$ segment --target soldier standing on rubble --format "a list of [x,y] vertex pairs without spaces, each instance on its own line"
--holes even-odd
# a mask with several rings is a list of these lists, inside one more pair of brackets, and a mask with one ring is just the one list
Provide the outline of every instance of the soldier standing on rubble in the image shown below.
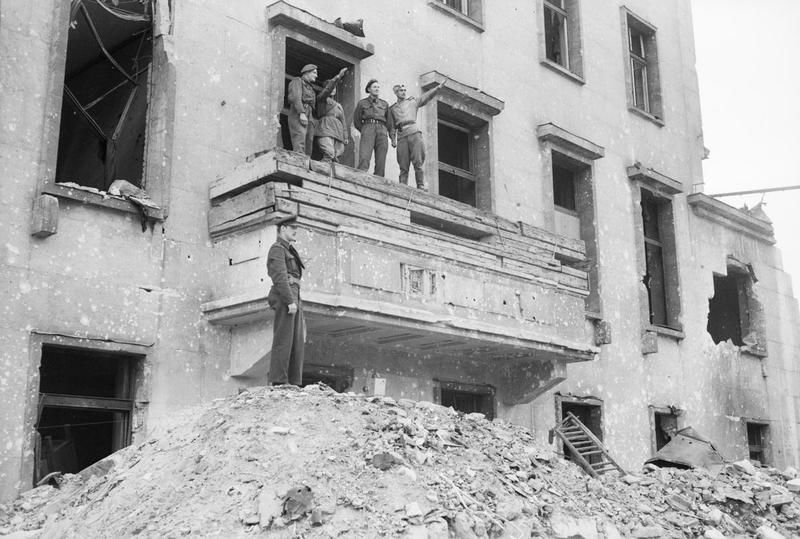
[[277,222],[278,238],[270,248],[267,259],[267,272],[273,283],[267,298],[270,307],[275,310],[272,347],[270,359],[269,380],[272,385],[286,384],[301,385],[304,356],[305,325],[300,295],[300,284],[302,272],[305,267],[297,251],[292,243],[296,241],[297,228],[296,216],[291,216]]
[[359,149],[359,160],[357,169],[368,171],[373,149],[375,154],[375,165],[373,174],[382,178],[385,174],[385,164],[388,147],[388,134],[391,129],[391,116],[389,112],[389,103],[379,98],[380,84],[378,80],[372,78],[366,85],[365,90],[369,95],[357,103],[353,118],[353,125],[361,134]]
[[389,133],[393,145],[396,149],[397,160],[400,168],[400,183],[408,184],[409,166],[413,164],[415,172],[415,180],[419,189],[427,190],[428,187],[424,179],[423,165],[425,160],[425,151],[421,131],[416,122],[417,113],[419,108],[427,104],[441,89],[447,81],[446,79],[434,88],[422,94],[418,99],[406,97],[407,91],[406,86],[402,84],[395,85],[393,89],[398,101],[390,107],[390,114],[392,118],[392,127]]
[[288,124],[293,150],[311,156],[316,125],[313,114],[317,101],[326,99],[335,86],[336,82],[343,76],[348,68],[343,68],[335,78],[317,95],[312,84],[316,81],[318,74],[317,66],[313,64],[306,64],[301,71],[301,76],[294,79],[289,83],[287,95],[289,105]]

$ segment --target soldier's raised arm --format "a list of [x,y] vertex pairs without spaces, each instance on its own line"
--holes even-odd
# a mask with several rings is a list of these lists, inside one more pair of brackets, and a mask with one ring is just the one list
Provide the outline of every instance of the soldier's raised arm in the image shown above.
[[347,67],[341,69],[337,75],[333,78],[329,80],[325,86],[317,96],[317,101],[324,101],[331,93],[339,81],[344,75],[347,71]]
[[434,88],[424,93],[418,98],[417,103],[418,106],[421,107],[428,103],[443,87],[449,79],[445,79]]

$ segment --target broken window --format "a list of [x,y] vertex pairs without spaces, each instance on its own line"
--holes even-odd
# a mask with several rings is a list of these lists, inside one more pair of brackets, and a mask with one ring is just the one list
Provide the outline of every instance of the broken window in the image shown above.
[[768,429],[768,425],[762,423],[748,422],[746,424],[749,459],[757,462],[763,465],[767,464],[766,453],[767,455]]
[[485,415],[487,419],[492,420],[495,416],[495,390],[492,386],[452,382],[439,382],[435,399],[437,403],[464,413],[481,413]]
[[647,289],[649,309],[649,323],[658,326],[677,328],[679,312],[677,277],[677,264],[674,241],[674,233],[671,200],[657,196],[647,189],[641,189],[641,205],[644,239],[645,271],[643,281]]
[[[355,99],[353,64],[297,40],[287,37],[285,41],[284,100],[283,108],[280,114],[281,138],[284,149],[293,149],[288,127],[288,114],[289,110],[288,95],[288,86],[290,81],[298,77],[303,66],[310,64],[316,65],[318,69],[318,77],[313,86],[318,94],[323,88],[325,81],[333,78],[342,68],[347,67],[348,71],[336,87],[335,100],[342,104],[345,112],[345,118],[351,121]],[[352,144],[345,147],[345,152],[338,160],[343,163],[352,166],[355,160]],[[311,158],[318,161],[322,158],[322,154],[315,143]]]
[[[570,412],[582,423],[587,427],[598,440],[603,441],[602,422],[602,409],[601,404],[594,402],[588,402],[583,399],[568,400],[563,397],[557,396],[557,400],[560,410],[560,420],[565,420]],[[590,455],[585,458],[591,465],[602,460],[602,455]],[[562,450],[566,459],[571,459],[571,452],[564,446]]]
[[51,472],[75,473],[116,451],[130,444],[132,414],[134,407],[134,368],[138,358],[128,354],[115,354],[90,350],[44,345],[41,358],[35,470],[35,482]]
[[754,275],[751,266],[737,263],[727,265],[727,275],[713,275],[714,295],[709,301],[709,309],[707,330],[716,344],[729,340],[735,345],[756,347],[760,340],[756,319],[760,310],[753,291]]
[[629,98],[631,106],[658,118],[662,118],[662,110],[657,59],[655,28],[628,12],[626,17],[627,29],[627,38],[629,62],[628,66],[630,87],[630,93]]
[[152,58],[152,40],[151,3],[146,1],[109,2],[105,0],[73,1],[67,49],[56,172],[56,182],[69,182],[106,191],[114,180],[121,179],[141,187],[144,168],[145,129],[148,103],[148,73]]

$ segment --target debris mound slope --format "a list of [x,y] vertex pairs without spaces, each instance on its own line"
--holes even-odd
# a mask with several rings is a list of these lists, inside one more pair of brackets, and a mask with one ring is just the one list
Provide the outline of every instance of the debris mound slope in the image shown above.
[[702,469],[686,470],[648,466],[638,475],[605,474],[598,481],[536,442],[527,430],[501,421],[488,422],[481,414],[464,414],[427,402],[337,393],[320,384],[301,389],[289,387],[257,388],[214,402],[152,440],[118,452],[76,475],[63,476],[57,487],[46,485],[27,492],[10,505],[0,507],[0,534],[17,538],[104,537],[246,537],[258,535],[281,537],[412,537],[416,538],[541,537],[609,538],[622,537],[793,537],[800,533],[797,472],[758,468],[744,462],[728,465],[716,476]]

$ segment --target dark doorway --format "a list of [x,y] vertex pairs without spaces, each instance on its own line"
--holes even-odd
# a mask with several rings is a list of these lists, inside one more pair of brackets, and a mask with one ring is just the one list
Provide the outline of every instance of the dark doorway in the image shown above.
[[716,344],[730,339],[733,344],[739,346],[743,346],[743,311],[746,312],[747,299],[745,282],[745,275],[733,273],[726,276],[714,275],[714,295],[709,301],[709,309],[707,330]]
[[454,382],[440,382],[440,386],[438,392],[438,403],[446,407],[451,407],[455,410],[465,413],[482,413],[489,421],[495,418],[495,391],[493,387],[486,385],[467,384]]
[[[582,423],[601,441],[603,440],[602,425],[602,409],[600,405],[573,402],[561,401],[561,420],[566,419],[570,412]],[[586,458],[591,465],[602,460],[600,455],[591,455]],[[566,459],[571,460],[571,453],[565,445],[562,449]]]
[[766,454],[767,452],[768,425],[760,423],[754,423],[748,422],[746,425],[747,431],[748,451],[750,460],[755,461],[763,465],[767,464]]
[[[281,135],[281,142],[284,148],[292,150],[291,139],[288,129],[288,86],[290,81],[299,76],[303,66],[310,64],[316,65],[318,69],[318,79],[313,85],[317,94],[323,89],[325,81],[333,78],[343,67],[347,67],[348,71],[337,86],[337,91],[334,99],[340,103],[344,109],[346,122],[345,129],[348,133],[352,120],[352,116],[357,96],[354,86],[354,76],[352,64],[309,45],[291,38],[286,38],[285,52],[284,105],[280,115]],[[354,144],[349,144],[345,149],[344,154],[339,158],[340,162],[349,166],[354,166]],[[321,159],[322,154],[315,144],[311,156],[315,160]]]
[[343,393],[352,387],[353,381],[353,369],[345,367],[315,365],[311,364],[305,364],[303,370],[302,387],[303,387],[321,382],[335,390],[336,392]]
[[129,444],[131,432],[131,416],[133,409],[133,371],[138,358],[134,355],[48,345],[43,345],[40,369],[40,392],[37,431],[35,481],[52,472],[75,473]]

